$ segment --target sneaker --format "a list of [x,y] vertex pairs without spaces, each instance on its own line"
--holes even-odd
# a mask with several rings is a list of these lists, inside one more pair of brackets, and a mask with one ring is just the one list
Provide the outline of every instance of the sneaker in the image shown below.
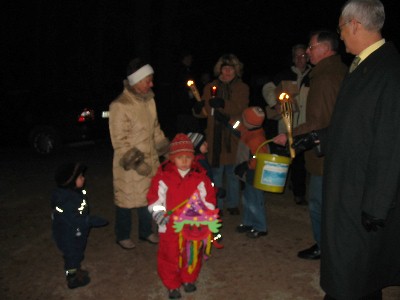
[[130,250],[135,248],[136,247],[132,240],[130,239],[124,239],[126,240],[117,241],[117,244],[121,247],[126,250]]
[[250,230],[252,231],[247,232],[246,236],[250,238],[258,238],[262,236],[266,236],[269,233],[266,233],[268,232],[258,231],[254,229]]
[[193,283],[185,283],[183,284],[184,290],[186,293],[190,293],[196,291],[196,289],[197,289],[195,284]]
[[315,244],[309,248],[306,249],[298,252],[298,257],[303,259],[307,259],[314,260],[320,259],[321,253],[320,249],[318,245],[319,244]]
[[67,284],[68,288],[72,289],[85,286],[90,283],[90,279],[87,271],[85,271],[78,269],[75,273],[69,274],[66,276]]
[[173,290],[168,290],[168,293],[169,299],[177,299],[181,298],[181,294],[179,290],[180,289],[171,289]]
[[236,231],[239,233],[243,233],[250,232],[253,228],[252,226],[248,226],[243,224],[241,224],[236,227]]
[[141,237],[138,239],[145,241],[146,241],[152,244],[158,244],[159,242],[159,238],[157,234],[153,233],[151,234],[147,237],[145,238]]

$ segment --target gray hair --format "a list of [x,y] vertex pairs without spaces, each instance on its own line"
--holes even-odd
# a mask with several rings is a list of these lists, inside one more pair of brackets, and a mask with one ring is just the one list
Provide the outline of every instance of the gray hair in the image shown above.
[[362,24],[365,29],[369,31],[375,31],[379,32],[382,28],[384,24],[385,18],[385,13],[383,4],[378,0],[349,0],[343,5],[341,16],[343,21],[349,21],[355,19]]

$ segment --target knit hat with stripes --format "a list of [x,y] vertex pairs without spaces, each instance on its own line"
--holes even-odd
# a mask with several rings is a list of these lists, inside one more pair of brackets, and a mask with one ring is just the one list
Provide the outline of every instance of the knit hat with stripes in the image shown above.
[[170,158],[171,162],[176,156],[181,155],[187,155],[194,156],[194,149],[193,144],[189,137],[186,135],[182,133],[178,133],[174,138],[170,144],[169,160]]
[[194,133],[190,132],[187,134],[190,139],[192,142],[194,147],[195,153],[200,153],[200,149],[201,145],[205,142],[205,137],[203,134],[199,133]]

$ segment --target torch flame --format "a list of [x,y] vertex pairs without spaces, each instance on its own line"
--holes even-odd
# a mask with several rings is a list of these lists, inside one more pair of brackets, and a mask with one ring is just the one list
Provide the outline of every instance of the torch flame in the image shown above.
[[194,83],[194,81],[193,80],[189,80],[187,83],[187,84],[190,88]]
[[279,100],[285,102],[287,102],[289,100],[290,96],[286,93],[285,94],[284,92],[279,95]]

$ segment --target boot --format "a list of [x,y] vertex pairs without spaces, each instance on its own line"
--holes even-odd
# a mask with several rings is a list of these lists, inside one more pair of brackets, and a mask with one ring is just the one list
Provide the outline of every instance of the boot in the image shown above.
[[74,272],[67,272],[66,278],[68,287],[71,289],[72,289],[84,286],[90,283],[90,279],[88,275],[88,272],[84,270],[79,269]]

